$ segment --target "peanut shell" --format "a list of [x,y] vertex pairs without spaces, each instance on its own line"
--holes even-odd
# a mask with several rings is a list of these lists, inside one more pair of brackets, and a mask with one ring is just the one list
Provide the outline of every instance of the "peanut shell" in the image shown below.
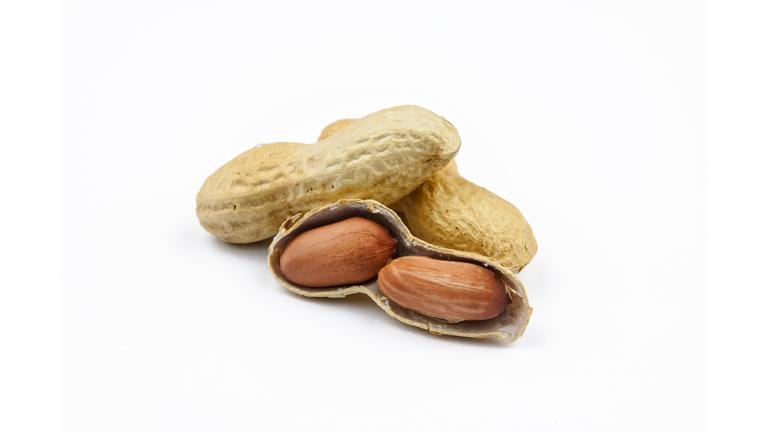
[[456,129],[447,121],[428,110],[415,106],[400,106],[379,111],[357,120],[330,137],[313,145],[294,143],[272,143],[258,146],[236,157],[208,177],[197,196],[197,215],[202,226],[224,241],[235,243],[251,243],[268,238],[276,234],[285,218],[340,199],[373,199],[386,203],[393,203],[412,191],[432,175],[444,167],[459,151],[460,139]]
[[[427,180],[407,196],[389,206],[403,217],[405,223],[414,235],[429,242],[449,248],[478,253],[493,258],[517,274],[531,261],[539,248],[531,227],[517,207],[492,192],[465,179],[458,172],[456,163],[453,159],[447,166]],[[343,119],[328,125],[319,136],[322,141],[352,123],[355,119]]]
[[357,119],[342,119],[330,124],[323,129],[317,141],[321,141],[326,138],[334,134],[340,130],[356,120]]

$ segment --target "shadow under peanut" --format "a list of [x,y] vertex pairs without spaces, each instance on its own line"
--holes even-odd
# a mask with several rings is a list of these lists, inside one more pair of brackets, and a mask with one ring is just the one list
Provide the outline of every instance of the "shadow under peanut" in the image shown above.
[[[509,349],[520,341],[513,344],[505,344],[495,338],[467,338],[463,337],[433,334],[426,330],[405,324],[391,317],[378,306],[366,294],[355,294],[342,298],[313,298],[297,295],[283,289],[288,296],[294,297],[295,301],[308,302],[314,307],[327,310],[327,314],[333,314],[339,311],[352,311],[349,318],[371,321],[375,321],[376,327],[389,325],[406,334],[425,340],[435,340],[441,343],[492,349]],[[357,322],[350,322],[349,326],[354,326]]]
[[261,262],[266,269],[267,263],[268,250],[272,241],[272,238],[253,243],[243,244],[227,243],[211,235],[208,241],[208,245],[216,252],[232,256],[233,258],[244,259],[253,259],[255,263]]
[[[525,337],[512,344],[505,344],[495,338],[467,338],[463,337],[433,334],[426,330],[405,324],[391,317],[366,295],[362,294],[355,294],[342,298],[313,298],[301,296],[290,292],[281,286],[278,282],[273,280],[270,274],[269,278],[275,283],[270,284],[273,289],[278,290],[293,301],[310,303],[313,307],[326,309],[328,314],[333,314],[337,311],[351,311],[350,318],[354,319],[374,321],[377,325],[394,327],[406,334],[425,340],[434,340],[444,344],[449,344],[461,346],[470,346],[483,349],[510,349],[514,346],[525,345]],[[268,250],[272,242],[272,238],[249,244],[237,244],[225,242],[211,235],[207,244],[218,253],[230,256],[234,259],[247,261],[255,265],[267,268]],[[360,323],[350,322],[349,326],[353,326]]]

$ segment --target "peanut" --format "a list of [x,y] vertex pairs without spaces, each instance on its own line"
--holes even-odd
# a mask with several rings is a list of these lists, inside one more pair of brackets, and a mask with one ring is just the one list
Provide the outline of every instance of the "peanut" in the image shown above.
[[375,277],[379,271],[394,255],[397,243],[381,225],[360,217],[355,217],[304,232],[289,242],[283,251],[280,260],[281,269],[286,278],[295,283],[309,287],[325,287],[361,283]]
[[[338,298],[357,293],[366,294],[385,312],[399,321],[437,334],[476,338],[496,337],[506,343],[512,343],[523,334],[532,312],[523,286],[510,270],[492,259],[475,253],[453,250],[428,243],[413,236],[394,211],[375,201],[369,200],[342,200],[287,219],[270,245],[268,256],[269,268],[276,280],[290,291],[303,296]],[[370,279],[360,282],[339,283],[343,278],[334,275],[323,283],[338,284],[312,288],[307,281],[296,282],[295,272],[311,274],[327,271],[321,262],[325,254],[337,257],[333,261],[342,265],[347,264],[344,255],[345,242],[335,240],[344,232],[334,226],[340,221],[345,222],[360,217],[379,226],[398,242],[394,252],[395,259],[382,268],[376,280]],[[292,270],[286,256],[303,254],[291,252],[289,247],[295,244],[305,253],[300,271]],[[301,237],[325,228],[330,231],[309,242],[315,247],[302,247],[298,242]],[[382,257],[378,263],[365,265],[367,271],[382,265],[387,261]],[[362,244],[354,247],[355,253],[366,253]],[[321,250],[325,243],[331,244],[329,253]],[[373,242],[379,245],[388,243],[378,237]],[[423,265],[420,260],[425,260],[431,264]],[[415,259],[419,265],[409,265]]]
[[288,217],[342,199],[372,199],[389,204],[401,199],[442,168],[459,152],[460,139],[453,125],[430,111],[416,106],[402,106],[382,110],[355,121],[329,138],[311,146],[297,143],[275,143],[258,146],[236,157],[208,177],[197,196],[197,215],[203,227],[224,241],[235,243],[251,243],[268,238],[276,234],[282,222]]
[[383,294],[402,307],[433,317],[444,319],[451,323],[455,323],[466,320],[483,320],[492,318],[500,314],[510,302],[505,285],[498,276],[491,271],[478,265],[463,262],[443,261],[421,256],[409,256],[394,260],[385,266],[379,273],[377,283]]
[[[435,174],[403,199],[390,205],[392,209],[400,213],[405,223],[414,235],[428,242],[453,249],[478,253],[493,258],[516,273],[520,272],[533,258],[537,251],[538,246],[531,227],[517,207],[495,194],[465,179],[459,173],[454,159],[444,168]],[[338,120],[326,127],[321,134],[320,140],[325,139],[353,123],[354,119]]]

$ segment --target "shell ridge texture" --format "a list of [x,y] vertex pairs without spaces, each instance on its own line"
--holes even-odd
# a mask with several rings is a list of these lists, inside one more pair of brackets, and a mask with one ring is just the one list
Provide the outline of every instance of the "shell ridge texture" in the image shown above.
[[[276,234],[282,221],[287,217],[344,198],[371,198],[386,202],[393,202],[405,196],[449,162],[459,150],[460,139],[454,127],[431,112],[417,106],[402,106],[380,111],[353,122],[335,134],[314,145],[291,143],[277,143],[261,145],[243,153],[223,166],[207,179],[197,196],[197,214],[203,227],[223,240],[238,243],[247,243],[261,240]],[[261,165],[267,165],[269,170],[259,171]]]

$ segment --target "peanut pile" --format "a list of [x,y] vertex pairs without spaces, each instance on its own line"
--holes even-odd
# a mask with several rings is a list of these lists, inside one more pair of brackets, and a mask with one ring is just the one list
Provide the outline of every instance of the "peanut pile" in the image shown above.
[[495,337],[509,344],[522,335],[532,312],[522,285],[514,276],[528,264],[538,249],[530,226],[515,206],[460,176],[453,160],[462,142],[452,123],[417,105],[388,108],[357,120],[340,120],[325,128],[316,144],[276,143],[257,146],[228,162],[206,180],[197,197],[197,215],[204,228],[226,242],[247,243],[273,237],[268,256],[269,268],[276,280],[291,291],[304,296],[337,298],[356,293],[366,294],[388,314],[402,322],[439,334],[478,338]]

